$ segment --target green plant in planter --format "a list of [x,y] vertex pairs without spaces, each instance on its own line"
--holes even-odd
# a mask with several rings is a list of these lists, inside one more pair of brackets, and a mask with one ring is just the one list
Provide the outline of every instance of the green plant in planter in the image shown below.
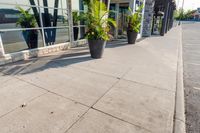
[[[16,23],[17,26],[21,25],[20,26],[23,28],[35,28],[37,23],[35,18],[34,15],[30,14],[30,9],[32,8],[30,8],[26,10],[25,10],[22,8],[18,6],[17,7],[18,11],[19,9],[20,15]],[[22,33],[25,40],[27,44],[29,49],[36,48],[38,47],[38,31],[36,30],[23,30]]]
[[101,58],[107,40],[111,39],[110,38],[109,32],[111,27],[112,26],[116,27],[116,24],[114,20],[110,18],[108,18],[108,13],[109,13],[105,4],[105,3],[102,2],[98,0],[85,0],[86,5],[87,3],[88,11],[82,17],[84,20],[87,27],[86,38],[88,39],[91,55],[94,58]]
[[[79,21],[81,20],[80,17],[79,12],[78,11],[74,11],[72,12],[73,20],[73,26],[78,26]],[[73,27],[74,36],[74,40],[77,40],[78,39],[79,27]]]
[[137,38],[137,36],[140,31],[141,24],[142,18],[142,12],[144,5],[142,4],[138,9],[136,12],[133,12],[131,8],[129,6],[129,10],[130,14],[127,16],[128,22],[127,33],[128,39],[128,43],[130,44],[134,44]]

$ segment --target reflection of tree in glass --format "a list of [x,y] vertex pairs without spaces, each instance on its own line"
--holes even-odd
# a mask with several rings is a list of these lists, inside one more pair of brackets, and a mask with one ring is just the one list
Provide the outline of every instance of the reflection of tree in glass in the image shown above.
[[[49,9],[48,8],[44,8],[44,13],[42,13],[43,26],[46,27],[53,27],[55,28],[50,28],[44,29],[45,35],[45,41],[47,45],[51,45],[55,43],[56,37],[56,29],[55,27],[57,26],[58,12],[58,8],[59,0],[55,0],[54,5],[54,9],[53,14],[52,16],[49,12]],[[36,19],[38,26],[41,27],[41,25],[39,17],[39,12],[37,8],[33,6],[35,6],[36,6],[35,1],[36,0],[29,0],[30,4],[34,7],[32,7],[32,9],[34,13],[34,15]],[[43,5],[44,7],[48,7],[48,3],[47,0],[43,0]],[[51,22],[52,20],[52,24]]]

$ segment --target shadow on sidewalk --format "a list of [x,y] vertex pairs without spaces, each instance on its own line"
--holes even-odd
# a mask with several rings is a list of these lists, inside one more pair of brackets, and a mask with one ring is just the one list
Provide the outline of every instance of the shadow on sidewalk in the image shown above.
[[34,59],[27,61],[23,61],[13,64],[8,65],[1,68],[0,71],[1,72],[6,75],[20,75],[33,73],[42,71],[53,68],[56,68],[69,66],[73,64],[79,63],[87,61],[92,60],[92,59],[89,54],[89,52],[80,52],[78,53],[68,53],[63,55],[55,56],[57,57],[53,56],[40,57],[36,59]]
[[[87,47],[82,47],[84,48],[72,49],[71,50],[71,51],[60,52],[59,55],[53,54],[55,55],[48,55],[48,56],[32,58],[28,60],[22,61],[16,62],[18,63],[13,63],[0,67],[0,72],[7,75],[21,75],[26,74],[33,73],[46,70],[52,68],[56,68],[70,66],[70,65],[88,61],[90,60],[94,60],[90,57],[90,55],[89,51]],[[114,48],[126,46],[128,45],[132,45],[133,44],[128,44],[126,40],[115,40],[107,43],[106,48]]]

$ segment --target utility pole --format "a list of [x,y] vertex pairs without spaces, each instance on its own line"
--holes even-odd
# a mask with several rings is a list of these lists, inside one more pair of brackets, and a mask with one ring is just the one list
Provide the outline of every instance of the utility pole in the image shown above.
[[179,26],[181,23],[181,21],[184,11],[183,7],[184,9],[184,4],[185,0],[182,1],[182,5],[181,18],[179,20]]

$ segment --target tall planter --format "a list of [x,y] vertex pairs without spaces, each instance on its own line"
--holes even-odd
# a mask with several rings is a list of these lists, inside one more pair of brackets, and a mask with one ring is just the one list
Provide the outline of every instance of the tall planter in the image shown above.
[[89,47],[91,56],[92,58],[97,59],[102,58],[106,44],[106,41],[104,40],[88,40]]
[[38,34],[37,30],[29,30],[27,31],[28,30],[22,32],[22,33],[25,40],[29,49],[39,48],[38,47]]
[[138,33],[132,30],[127,30],[127,34],[128,44],[135,44],[137,37]]
[[79,29],[78,27],[74,27],[73,29],[74,35],[74,40],[76,41],[78,39]]

